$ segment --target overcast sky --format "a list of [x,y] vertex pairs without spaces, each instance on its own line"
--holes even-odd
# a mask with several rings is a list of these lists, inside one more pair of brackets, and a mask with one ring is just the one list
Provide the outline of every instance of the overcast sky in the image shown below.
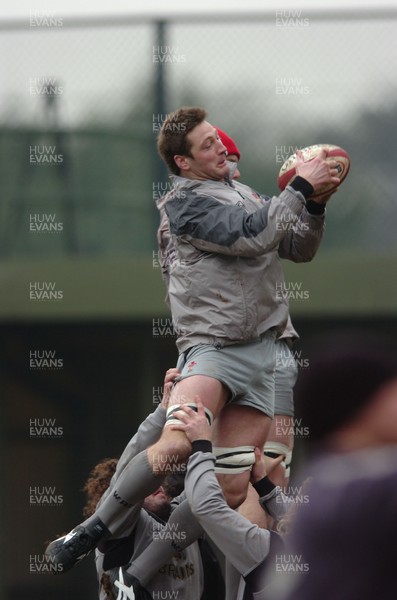
[[351,9],[395,7],[395,0],[334,0],[330,2],[315,0],[287,0],[282,2],[278,0],[143,0],[114,0],[110,1],[86,0],[32,0],[7,0],[2,2],[0,13],[1,19],[14,18],[24,18],[29,17],[31,11],[46,11],[56,13],[63,16],[93,15],[142,14],[161,14],[172,15],[176,13],[219,12],[237,12],[272,11],[291,8],[302,11],[312,9],[318,10]]

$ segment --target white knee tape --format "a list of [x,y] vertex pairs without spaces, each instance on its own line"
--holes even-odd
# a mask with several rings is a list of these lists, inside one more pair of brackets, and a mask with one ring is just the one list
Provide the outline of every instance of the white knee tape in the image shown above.
[[264,446],[264,454],[269,455],[273,454],[278,455],[282,455],[287,456],[287,455],[289,451],[289,446],[286,445],[275,441],[267,441]]
[[[165,426],[173,424],[179,424],[180,420],[173,414],[179,410],[185,405],[181,404],[176,404],[168,407],[166,415],[166,421]],[[205,414],[210,425],[212,424],[213,420],[213,414],[208,408],[204,407]],[[186,403],[185,406],[188,406],[197,412],[197,403]]]
[[231,474],[235,474],[250,470],[255,463],[255,459],[254,446],[242,446],[240,447],[214,447],[213,451],[216,457],[215,473]]

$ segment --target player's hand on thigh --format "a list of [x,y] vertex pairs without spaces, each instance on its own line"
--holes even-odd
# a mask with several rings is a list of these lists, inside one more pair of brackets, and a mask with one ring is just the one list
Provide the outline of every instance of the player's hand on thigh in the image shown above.
[[197,405],[197,411],[186,405],[182,405],[178,411],[173,414],[181,423],[170,425],[171,429],[185,432],[188,439],[191,442],[198,440],[211,440],[212,438],[211,428],[209,424],[205,413],[203,404],[197,395],[194,400]]
[[161,405],[167,409],[172,389],[174,385],[175,379],[180,375],[180,371],[176,368],[169,368],[166,372],[164,379],[163,394]]

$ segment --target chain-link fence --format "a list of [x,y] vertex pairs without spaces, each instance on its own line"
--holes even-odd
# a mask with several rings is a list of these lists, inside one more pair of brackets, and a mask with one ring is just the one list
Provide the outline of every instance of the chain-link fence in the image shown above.
[[153,201],[164,189],[164,170],[156,159],[155,136],[167,112],[183,104],[202,105],[209,110],[209,119],[235,137],[242,151],[242,179],[265,193],[277,193],[276,177],[281,164],[296,148],[319,142],[336,143],[346,148],[352,157],[351,174],[329,209],[325,251],[336,252],[349,250],[382,254],[395,251],[395,186],[393,151],[397,119],[396,80],[397,56],[391,51],[397,30],[397,12],[375,18],[338,14],[325,18],[300,11],[280,10],[254,20],[186,20],[171,22],[68,22],[49,13],[32,13],[29,24],[1,29],[0,44],[3,80],[0,90],[0,169],[2,254],[10,256],[79,255],[114,256],[152,253],[157,217]]
[[[2,557],[5,565],[0,583],[0,600],[96,599],[95,569],[88,560],[63,578],[31,576],[50,573],[43,555],[46,537],[54,536],[81,519],[82,487],[90,468],[100,457],[120,453],[123,443],[157,400],[161,373],[175,362],[176,352],[167,314],[158,266],[155,235],[158,219],[154,200],[168,189],[165,171],[155,152],[155,137],[168,112],[184,104],[206,106],[211,121],[235,137],[241,152],[241,179],[266,194],[277,193],[276,178],[282,163],[297,148],[320,142],[336,143],[347,149],[352,159],[351,173],[327,209],[327,230],[320,254],[311,267],[295,265],[290,287],[308,298],[308,302],[291,299],[291,314],[303,341],[303,364],[312,336],[340,328],[363,330],[372,314],[384,308],[384,318],[369,323],[373,330],[394,334],[397,291],[393,269],[397,263],[394,148],[397,111],[395,75],[397,56],[392,50],[397,31],[397,13],[365,15],[329,14],[322,18],[316,14],[280,10],[253,18],[181,19],[167,22],[88,19],[74,22],[46,13],[32,13],[30,23],[0,25],[0,275],[4,290],[0,304],[1,364],[6,373],[0,384],[5,399],[2,438],[4,447],[4,539]],[[32,286],[56,295],[55,301],[40,303],[30,297]],[[159,320],[164,334],[157,334]]]

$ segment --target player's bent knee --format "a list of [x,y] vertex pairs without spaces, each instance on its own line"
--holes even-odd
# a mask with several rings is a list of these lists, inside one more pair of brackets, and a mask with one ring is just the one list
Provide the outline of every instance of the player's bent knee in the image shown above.
[[183,432],[166,429],[157,443],[148,449],[148,455],[149,461],[155,471],[160,473],[167,474],[173,471],[179,471],[181,466],[186,464],[191,452],[191,444]]
[[224,447],[219,447],[215,446],[213,450],[216,457],[215,471],[228,504],[232,508],[238,508],[246,499],[248,483],[250,478],[250,472],[255,462],[254,446]]
[[276,458],[281,455],[284,457],[283,461],[276,467],[273,470],[269,476],[270,480],[276,485],[278,485],[283,489],[287,483],[290,476],[290,468],[292,457],[292,450],[287,445],[274,441],[267,441],[264,446],[264,454],[272,458]]
[[[173,467],[176,472],[181,466],[186,464],[191,452],[191,445],[184,432],[170,429],[169,425],[176,424],[180,422],[178,418],[175,414],[180,410],[181,404],[173,405],[167,409],[166,422],[160,440],[148,450],[149,461],[155,470],[166,475]],[[210,409],[205,409],[206,416],[211,425],[213,417]],[[197,404],[188,402],[187,406],[197,410]]]
[[255,459],[254,446],[224,447],[219,447],[215,446],[213,450],[216,457],[215,473],[224,474],[238,474],[247,471],[251,471],[252,467],[255,463]]

